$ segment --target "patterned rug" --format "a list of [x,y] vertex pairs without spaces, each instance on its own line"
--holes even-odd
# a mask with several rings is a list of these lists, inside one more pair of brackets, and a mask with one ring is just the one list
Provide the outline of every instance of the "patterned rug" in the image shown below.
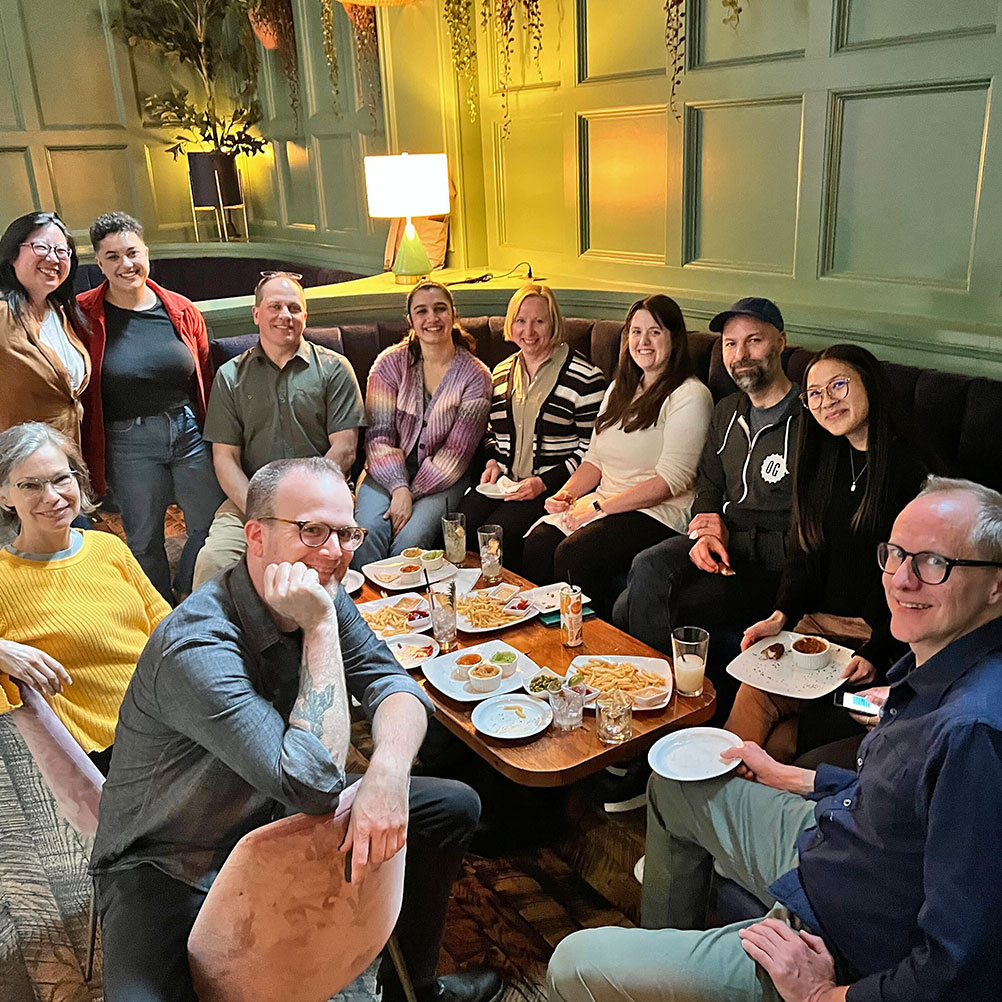
[[[102,1002],[100,935],[97,944],[93,976],[89,985],[84,979],[87,951],[90,882],[85,872],[90,849],[68,823],[59,816],[52,799],[8,714],[0,718],[0,891],[0,1002]],[[375,997],[375,965],[335,998],[336,1002],[371,1002]]]

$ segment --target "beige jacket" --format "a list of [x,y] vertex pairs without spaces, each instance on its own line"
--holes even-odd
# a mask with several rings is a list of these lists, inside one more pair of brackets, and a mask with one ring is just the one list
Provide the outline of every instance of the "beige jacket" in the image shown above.
[[6,303],[0,300],[0,432],[25,421],[45,421],[80,445],[80,427],[83,410],[79,400],[91,377],[91,362],[84,344],[63,317],[63,325],[71,343],[82,352],[85,364],[85,376],[77,393],[72,392],[67,371],[56,353],[39,340],[39,322],[29,313],[24,314],[22,323],[13,318]]

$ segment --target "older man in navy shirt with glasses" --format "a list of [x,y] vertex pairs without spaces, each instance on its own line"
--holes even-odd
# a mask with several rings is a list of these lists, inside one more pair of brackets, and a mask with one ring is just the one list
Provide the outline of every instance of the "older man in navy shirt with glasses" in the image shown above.
[[[966,481],[929,478],[920,495],[903,510],[878,553],[894,636],[909,644],[912,652],[894,666],[881,720],[860,747],[856,773],[823,765],[815,772],[779,764],[753,743],[723,754],[740,760],[739,775],[696,783],[673,782],[654,776],[650,787],[642,929],[596,929],[576,933],[559,944],[548,970],[550,1002],[609,1002],[616,1000],[785,1000],[789,1002],[971,1002],[999,997],[1002,972],[1002,494]],[[712,863],[724,874],[775,905],[765,919],[702,932]]]

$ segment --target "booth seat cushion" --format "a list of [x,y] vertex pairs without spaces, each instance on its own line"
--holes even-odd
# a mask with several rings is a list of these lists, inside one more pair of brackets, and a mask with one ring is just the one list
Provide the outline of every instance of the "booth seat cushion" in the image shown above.
[[[258,340],[258,334],[247,334],[212,340],[209,346],[210,359],[213,371],[217,371],[225,362],[243,353],[256,344]],[[307,327],[305,337],[310,341],[327,347],[341,354],[345,354],[341,328],[335,327]]]

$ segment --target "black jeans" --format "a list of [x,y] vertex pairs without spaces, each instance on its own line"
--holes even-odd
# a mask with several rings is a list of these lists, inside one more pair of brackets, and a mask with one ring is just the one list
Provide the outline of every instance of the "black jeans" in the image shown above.
[[[164,873],[152,864],[142,863],[132,868],[102,873],[96,877],[98,911],[101,917],[104,958],[104,992],[106,1002],[197,1002],[187,962],[187,939],[206,894]],[[479,818],[480,804],[477,794],[466,785],[448,780],[415,777],[411,779],[407,858],[402,905],[395,932],[413,982],[420,987],[434,980],[451,888]],[[349,776],[347,786],[359,777]]]
[[562,580],[580,586],[591,599],[591,604],[599,617],[610,621],[614,602],[625,584],[627,573],[636,554],[679,533],[644,512],[632,511],[596,519],[567,536],[555,526],[544,524],[535,528],[525,541],[523,562],[524,576],[540,586]]
[[506,569],[522,574],[523,560],[524,535],[532,524],[546,513],[544,503],[547,492],[530,501],[501,501],[483,496],[472,487],[463,498],[458,509],[466,515],[468,549],[477,550],[477,529],[484,524],[496,524],[501,526],[503,531],[503,562]]

